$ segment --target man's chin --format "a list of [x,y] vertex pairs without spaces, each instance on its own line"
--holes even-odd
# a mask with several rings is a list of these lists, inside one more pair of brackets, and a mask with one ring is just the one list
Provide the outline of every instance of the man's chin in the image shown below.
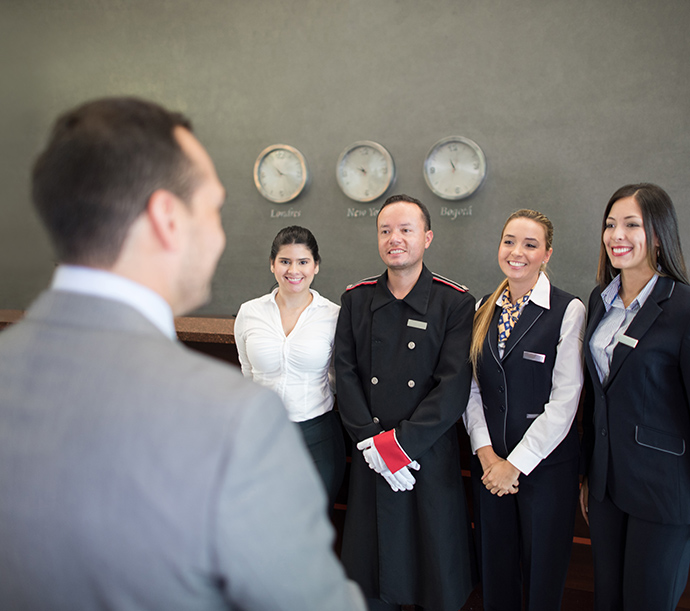
[[186,299],[182,300],[180,304],[177,308],[173,308],[174,314],[176,316],[185,316],[210,303],[212,294],[210,286],[208,286],[202,294],[193,299],[186,295]]
[[410,265],[408,261],[398,260],[389,260],[385,261],[386,265],[389,269],[396,270],[400,270],[408,268]]

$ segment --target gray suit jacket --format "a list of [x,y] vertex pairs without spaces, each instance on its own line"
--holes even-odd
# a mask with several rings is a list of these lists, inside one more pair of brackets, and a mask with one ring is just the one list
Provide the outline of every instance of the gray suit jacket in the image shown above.
[[325,496],[295,427],[289,422],[279,399],[271,392],[243,380],[240,372],[170,341],[133,308],[115,301],[49,290],[32,306],[24,321],[0,334],[0,610],[193,610],[229,609],[342,611],[365,608],[359,590],[347,580],[331,549],[334,534],[325,514]]

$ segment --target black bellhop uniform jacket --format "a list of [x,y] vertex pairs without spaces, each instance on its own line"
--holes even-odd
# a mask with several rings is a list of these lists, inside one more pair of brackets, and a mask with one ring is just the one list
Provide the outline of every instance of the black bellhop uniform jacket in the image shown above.
[[430,609],[460,608],[475,584],[471,534],[461,473],[456,425],[467,404],[472,374],[468,359],[475,300],[464,288],[423,268],[418,282],[404,299],[398,301],[387,288],[387,272],[354,285],[343,294],[335,342],[335,358],[337,398],[344,425],[355,443],[395,427],[398,442],[409,456],[419,462],[422,469],[413,472],[417,482],[413,491],[393,492],[385,480],[369,468],[359,451],[354,449],[342,556],[349,575],[361,584],[367,596],[401,604],[414,603]]

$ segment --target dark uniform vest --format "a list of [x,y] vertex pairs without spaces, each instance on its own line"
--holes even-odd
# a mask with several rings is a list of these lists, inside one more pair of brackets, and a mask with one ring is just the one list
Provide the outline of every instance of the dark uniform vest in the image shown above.
[[[503,359],[499,358],[497,329],[501,308],[497,306],[484,344],[478,372],[485,417],[490,434],[494,451],[503,458],[507,457],[520,441],[535,418],[544,412],[544,407],[550,398],[553,370],[563,317],[569,304],[576,297],[551,286],[550,309],[544,309],[532,302],[528,302],[506,343]],[[543,462],[556,463],[578,456],[579,444],[575,420],[569,432],[559,446]]]

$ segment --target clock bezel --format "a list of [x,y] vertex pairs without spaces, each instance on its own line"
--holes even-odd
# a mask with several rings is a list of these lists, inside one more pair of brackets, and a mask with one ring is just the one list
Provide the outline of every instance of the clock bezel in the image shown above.
[[[285,144],[274,144],[263,149],[259,154],[255,162],[253,174],[255,186],[261,195],[266,199],[274,203],[287,203],[292,201],[298,197],[305,189],[309,180],[309,173],[305,157],[296,147]],[[283,198],[271,196],[265,189],[260,179],[260,172],[261,164],[267,156],[277,150],[284,150],[296,157],[300,164],[302,171],[302,180],[294,192]]]
[[[336,179],[341,190],[346,196],[354,201],[365,203],[373,201],[381,197],[391,188],[395,181],[396,175],[395,162],[390,152],[384,146],[377,142],[368,140],[360,140],[349,145],[343,150],[338,159],[336,166]],[[341,174],[342,167],[348,156],[356,149],[366,147],[374,149],[384,157],[388,170],[388,179],[383,189],[372,196],[357,196],[348,191],[348,187],[343,182]]]
[[[424,178],[428,188],[436,195],[444,200],[455,201],[465,199],[477,192],[484,183],[487,173],[487,166],[486,157],[482,149],[475,141],[463,136],[449,136],[439,140],[431,147],[424,160],[423,169]],[[478,159],[480,164],[479,173],[480,179],[474,183],[470,189],[455,195],[449,195],[440,191],[433,185],[429,176],[428,165],[433,154],[436,150],[452,142],[454,142],[471,149]]]

